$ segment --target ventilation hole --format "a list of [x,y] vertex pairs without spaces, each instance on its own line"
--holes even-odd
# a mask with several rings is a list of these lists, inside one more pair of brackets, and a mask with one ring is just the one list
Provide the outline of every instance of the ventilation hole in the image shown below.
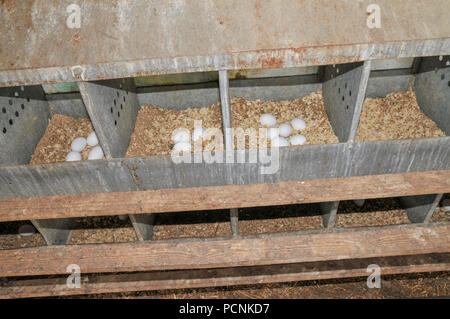
[[11,125],[13,125],[13,120],[11,118],[9,121],[10,126]]
[[17,110],[15,113],[16,118],[17,117],[19,117],[19,112]]
[[115,120],[114,124],[115,122],[115,126],[117,126],[117,121]]
[[121,103],[120,107],[122,111],[123,109],[123,105]]
[[2,131],[3,131],[4,134],[6,134],[7,130],[5,127],[4,127]]
[[120,112],[117,113],[118,117],[120,117]]
[[120,96],[118,91],[115,93],[117,93],[117,97],[119,97]]
[[11,105],[13,104],[13,101],[11,99],[8,101],[10,106]]
[[124,95],[123,97],[123,101],[126,102],[126,99]]
[[351,89],[349,92],[349,96],[353,95],[352,94]]
[[338,94],[340,94],[341,90],[342,89],[338,88]]
[[344,95],[343,97],[342,95],[342,101],[346,100],[345,99]]
[[29,97],[26,98],[28,103],[29,101],[30,103],[30,98]]
[[21,104],[21,109],[24,110],[25,109],[25,105],[23,104]]
[[127,90],[126,92],[127,96],[129,92]]
[[450,88],[450,81],[448,81],[448,85]]
[[111,114],[113,114],[113,108],[111,106],[110,112],[111,110]]
[[114,99],[113,102],[116,107],[116,99]]
[[346,108],[347,109],[349,109],[349,105],[347,103]]
[[441,74],[441,80],[444,80],[445,78],[445,74]]
[[2,109],[2,113],[6,113],[6,108],[4,106]]
[[345,83],[345,89],[347,89],[347,83]]

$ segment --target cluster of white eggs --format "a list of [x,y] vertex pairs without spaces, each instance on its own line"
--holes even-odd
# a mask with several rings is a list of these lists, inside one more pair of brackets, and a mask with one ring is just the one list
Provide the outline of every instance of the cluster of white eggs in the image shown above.
[[172,136],[172,140],[174,144],[172,151],[180,151],[187,152],[191,151],[191,141],[196,142],[203,139],[205,136],[205,132],[206,132],[203,128],[199,127],[197,127],[193,129],[192,137],[190,133],[187,129],[182,129],[176,130]]
[[87,145],[93,147],[89,152],[88,156],[88,160],[92,160],[103,159],[104,155],[102,148],[98,145],[99,143],[96,133],[92,131],[87,138],[82,137],[78,137],[73,140],[71,144],[71,152],[67,153],[66,160],[67,162],[78,161],[82,160],[81,152],[84,150]]
[[271,145],[274,147],[284,147],[292,145],[303,145],[306,141],[306,137],[301,134],[295,134],[291,135],[294,131],[298,131],[306,129],[306,124],[304,120],[299,118],[295,118],[290,121],[290,123],[284,123],[279,125],[276,129],[277,118],[271,114],[266,113],[260,116],[260,124],[265,127],[268,127],[267,134],[268,137],[271,141]]

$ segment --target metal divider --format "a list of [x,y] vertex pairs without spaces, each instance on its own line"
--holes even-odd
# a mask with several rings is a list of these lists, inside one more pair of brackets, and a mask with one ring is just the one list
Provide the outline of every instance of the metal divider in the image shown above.
[[[361,63],[327,66],[323,68],[321,77],[323,81],[322,85],[324,105],[326,112],[334,131],[341,143],[349,143],[348,147],[352,147],[356,134],[369,78],[371,66],[371,61],[366,61]],[[322,214],[323,223],[325,228],[331,228],[335,226],[339,204],[339,200],[334,202],[326,202],[320,203]]]
[[[233,152],[233,136],[231,130],[231,119],[230,98],[229,85],[228,70],[219,70],[219,85],[221,104],[222,118],[222,122],[225,140],[225,152]],[[230,211],[230,221],[232,233],[233,237],[239,237],[239,228],[238,224],[239,222],[238,209],[233,207]],[[226,173],[230,183],[232,183],[232,176],[230,173]]]
[[[0,147],[2,151],[0,153],[0,166],[7,166],[28,164],[37,145],[46,130],[50,116],[50,109],[43,90],[41,86],[0,88]],[[32,220],[31,222],[41,234],[48,245],[66,244],[70,239],[72,231],[73,219],[43,219],[41,220]],[[32,188],[24,188],[22,191],[28,196],[39,196]],[[34,175],[30,175],[27,179],[40,179]],[[2,197],[16,194],[1,193],[0,197]]]
[[[414,88],[417,98],[418,103],[422,111],[435,122],[440,129],[444,131],[447,136],[450,135],[450,56],[439,56],[437,57],[425,57],[420,59],[420,63],[416,65],[417,74],[415,76]],[[409,220],[413,223],[429,223],[435,210],[444,194],[437,194],[435,195],[420,195],[416,196],[400,197],[400,203],[406,211]]]
[[[130,141],[131,135],[133,133],[139,108],[134,81],[131,79],[122,79],[92,82],[79,82],[78,85],[82,98],[97,135],[101,146],[107,159],[120,158],[124,158]],[[151,240],[153,236],[154,214],[137,214],[129,216],[139,241],[147,240]],[[134,174],[130,173],[138,190],[141,189],[139,181],[134,180]]]

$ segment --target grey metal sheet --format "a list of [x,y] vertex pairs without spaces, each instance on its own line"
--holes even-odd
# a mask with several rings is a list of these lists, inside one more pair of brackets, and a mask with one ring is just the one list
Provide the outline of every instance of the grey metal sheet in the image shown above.
[[259,167],[268,165],[258,163],[230,164],[185,163],[175,164],[169,156],[158,156],[143,158],[132,158],[43,165],[11,167],[0,167],[0,196],[4,198],[106,192],[225,185],[231,184],[240,185],[257,183],[368,175],[450,169],[450,137],[413,140],[391,141],[378,141],[350,144],[314,145],[280,149],[280,169],[273,174],[262,175]]
[[175,0],[165,1],[121,1],[112,3],[106,0],[80,2],[81,20],[80,28],[69,28],[66,22],[69,16],[66,9],[74,1],[64,0],[50,4],[44,0],[35,0],[23,2],[1,2],[0,47],[5,48],[0,65],[0,86],[95,80],[111,78],[141,76],[152,74],[203,71],[225,69],[275,68],[355,62],[365,60],[450,54],[450,31],[447,24],[450,19],[450,4],[448,0],[396,0],[378,0],[382,15],[382,27],[378,29],[367,28],[367,7],[372,1],[341,0],[337,2],[316,0],[256,1]]
[[50,113],[49,108],[42,87],[38,86],[29,86],[31,87],[0,88],[0,166],[5,165],[17,165],[30,163],[29,162],[37,144],[43,135],[47,126]]
[[370,72],[370,60],[362,63],[329,66],[325,68],[323,88],[323,99],[326,112],[334,131],[340,142],[352,142],[355,137],[363,102],[365,95],[368,80]]
[[416,76],[415,84],[414,88],[417,96],[418,103],[425,114],[429,117],[448,135],[450,135],[450,55],[446,56],[426,58],[422,59],[419,72]]
[[136,119],[139,108],[134,83],[132,79],[122,79],[94,82],[80,82],[78,83],[83,100],[105,155],[108,159],[121,157],[125,156],[135,124]]
[[48,101],[51,114],[62,114],[70,116],[74,118],[89,118],[88,114],[85,107],[80,93],[62,93],[60,94],[54,94],[46,95],[47,101]]
[[409,219],[412,223],[430,223],[433,213],[437,207],[442,197],[442,194],[432,194],[430,195],[424,195],[414,196],[400,197],[399,199],[402,206],[406,211],[407,215]]
[[381,97],[385,97],[389,94],[393,92],[398,92],[407,91],[411,82],[414,80],[414,75],[409,74],[395,75],[389,74],[381,76],[372,76],[372,73],[368,81],[365,97],[376,98]]
[[[250,79],[239,79],[230,81],[230,86],[229,90],[231,98],[240,97],[252,100],[275,101],[294,100],[305,96],[320,89],[323,85],[318,82],[317,75],[301,75],[296,76],[268,78]],[[217,103],[220,99],[218,82],[210,82],[198,84],[170,85],[162,86],[137,88],[139,105],[147,104],[172,109],[182,109],[208,106]]]
[[125,162],[119,160],[106,161],[102,160],[87,161],[68,163],[58,163],[50,164],[4,167],[0,167],[0,198],[25,197],[91,193],[124,191],[127,190],[138,190],[138,189]]

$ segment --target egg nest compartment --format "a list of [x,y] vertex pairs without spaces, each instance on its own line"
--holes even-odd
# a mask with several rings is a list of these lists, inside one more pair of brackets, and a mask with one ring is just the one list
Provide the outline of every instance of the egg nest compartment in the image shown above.
[[[260,120],[261,115],[267,113],[272,114],[277,119],[276,127],[284,123],[288,123],[295,118],[300,118],[304,120],[306,124],[306,129],[296,131],[292,128],[291,136],[298,134],[303,134],[306,138],[306,142],[302,145],[319,144],[338,143],[338,139],[333,130],[325,110],[321,90],[292,101],[281,101],[277,102],[269,101],[249,101],[242,98],[236,98],[231,101],[231,123],[234,128],[238,127],[245,130],[251,128],[257,130],[261,127]],[[250,147],[247,139],[245,148],[257,148],[252,146]],[[267,145],[270,146],[270,140]]]
[[[138,114],[134,131],[125,157],[133,157],[159,155],[168,155],[173,147],[172,134],[176,129],[185,128],[192,133],[195,120],[201,120],[203,129],[216,128],[222,131],[222,119],[220,102],[210,106],[177,110],[167,109],[149,105],[143,105]],[[337,143],[338,139],[334,133],[324,108],[321,90],[294,101],[268,102],[258,100],[250,101],[243,98],[233,98],[230,103],[231,109],[231,123],[233,128],[240,128],[244,130],[254,128],[258,134],[258,129],[262,127],[260,123],[260,116],[265,113],[269,113],[277,117],[277,126],[283,123],[289,123],[294,117],[302,118],[306,123],[306,129],[298,131],[293,130],[291,135],[302,134],[306,137],[306,144],[314,144]],[[204,151],[206,145],[214,141],[203,141],[202,147]],[[249,149],[249,141],[247,137],[245,148]],[[266,143],[270,147],[270,140]],[[220,146],[214,150],[220,150]]]
[[[51,118],[43,136],[37,145],[31,159],[30,164],[41,164],[50,163],[65,162],[67,154],[71,151],[71,144],[74,139],[78,137],[87,137],[94,129],[90,120],[82,118],[77,119],[61,114],[55,114]],[[87,160],[89,152],[93,147],[86,145],[85,149],[81,152],[82,160]]]
[[[166,109],[151,105],[143,105],[139,111],[137,117],[134,131],[131,137],[131,141],[126,153],[126,157],[134,157],[160,155],[168,155],[173,147],[172,134],[176,129],[185,128],[192,132],[194,128],[194,121],[201,120],[203,128],[216,128],[222,131],[221,108],[219,102],[210,106],[180,110]],[[204,146],[207,145],[205,140]]]
[[357,142],[377,140],[387,140],[412,139],[430,137],[439,137],[446,136],[444,132],[437,126],[435,122],[423,113],[418,104],[415,92],[410,88],[408,91],[391,93],[384,98],[369,98],[365,99],[355,140]]

